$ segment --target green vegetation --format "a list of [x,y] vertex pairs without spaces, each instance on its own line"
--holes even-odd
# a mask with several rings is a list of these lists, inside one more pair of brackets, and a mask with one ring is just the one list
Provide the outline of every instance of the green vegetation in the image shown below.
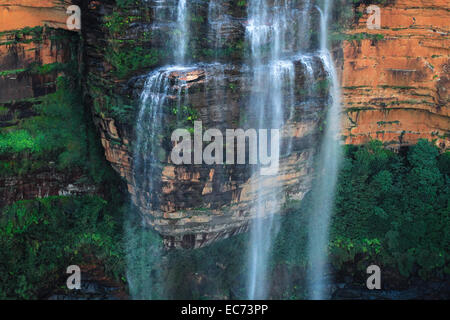
[[140,1],[138,0],[116,0],[116,3],[119,8],[124,8],[129,7],[135,5],[139,5],[140,3]]
[[115,69],[113,73],[120,78],[124,78],[134,72],[143,68],[147,68],[151,67],[156,66],[159,61],[161,54],[158,49],[145,49],[136,45],[131,48],[127,48],[121,47],[120,49],[112,51],[106,54],[106,59]]
[[[65,268],[71,264],[80,265],[94,263],[104,266],[106,274],[118,280],[123,274],[123,256],[121,244],[123,193],[121,180],[104,159],[103,151],[88,109],[83,105],[77,63],[77,52],[74,47],[70,63],[55,63],[43,65],[34,62],[24,69],[3,72],[1,76],[27,72],[40,75],[57,72],[64,74],[56,80],[56,92],[38,97],[3,103],[0,108],[1,114],[11,114],[15,118],[0,130],[0,176],[5,177],[19,176],[52,169],[56,173],[82,173],[79,183],[96,186],[96,195],[82,196],[65,196],[19,201],[6,207],[1,202],[0,229],[0,298],[40,298],[56,288],[61,278],[65,278]],[[26,28],[18,31],[9,32],[7,36],[17,42],[31,41],[36,42],[42,37],[43,28]],[[78,35],[61,31],[49,30],[53,45],[77,45]],[[30,116],[22,116],[17,111],[18,107],[25,109]]]
[[27,69],[15,69],[17,70],[12,70],[0,71],[0,76],[5,76],[18,74],[23,72]]
[[363,32],[365,33],[346,34],[342,33],[335,33],[331,34],[332,40],[340,40],[355,41],[359,42],[362,40],[366,40],[366,39],[374,41],[384,40],[384,35],[382,34],[375,34],[367,33]]
[[105,19],[105,25],[109,30],[112,34],[119,34],[123,33],[130,23],[139,19],[139,17],[134,16],[122,15],[118,12],[113,12],[110,16],[106,16]]
[[[374,141],[365,146],[347,146],[337,189],[335,212],[333,217],[329,247],[330,259],[336,270],[351,270],[359,273],[371,262],[390,269],[404,277],[418,275],[425,279],[432,276],[437,277],[450,273],[449,265],[450,261],[450,236],[447,231],[450,227],[450,196],[449,192],[450,162],[450,152],[439,154],[437,147],[423,139],[405,153],[395,153],[383,147],[381,142]],[[276,263],[283,263],[290,266],[306,266],[306,226],[308,222],[309,195],[301,204],[300,214],[289,214],[283,221],[274,252]]]
[[153,36],[146,31],[142,32],[131,39],[127,35],[133,23],[137,23],[150,20],[150,9],[143,7],[139,7],[139,15],[136,14],[135,6],[139,6],[139,2],[135,0],[118,0],[117,5],[111,14],[104,17],[103,26],[110,35],[110,41],[104,51],[106,61],[110,63],[113,68],[111,71],[114,76],[123,79],[132,74],[133,72],[147,68],[155,67],[165,55],[166,53],[156,48],[150,46],[150,40]]
[[2,40],[7,40],[3,42],[0,42],[0,46],[3,45],[11,45],[19,43],[34,43],[32,42],[38,43],[42,41],[42,35],[44,28],[41,26],[34,27],[26,27],[22,29],[9,31],[0,32],[0,37],[2,37]]
[[[4,76],[18,74],[42,75],[49,74],[64,74],[54,82],[47,84],[57,88],[56,92],[35,98],[29,98],[18,101],[11,101],[3,104],[1,113],[10,116],[11,120],[4,121],[6,125],[0,130],[0,176],[11,175],[20,175],[33,172],[54,162],[59,170],[76,167],[80,169],[87,167],[87,159],[92,145],[88,140],[88,126],[86,121],[79,88],[77,60],[77,47],[80,36],[63,30],[39,27],[35,27],[1,33],[5,38],[16,43],[30,42],[39,43],[44,36],[51,40],[51,44],[57,48],[63,45],[71,48],[72,58],[66,63],[57,62],[43,65],[38,62],[32,62],[23,69],[3,71],[0,75]],[[27,116],[22,116],[20,109],[26,111]]]
[[[66,63],[52,63],[42,65],[36,62],[32,63],[24,69],[17,70],[13,73],[20,72],[41,75],[52,73],[64,74],[55,81],[56,92],[35,98],[30,98],[6,103],[2,105],[1,113],[11,115],[12,119],[0,131],[0,176],[22,175],[31,173],[51,167],[59,171],[74,170],[83,171],[91,182],[96,182],[100,180],[105,171],[102,153],[90,116],[83,105],[80,87],[77,61],[78,35],[62,30],[48,29],[45,36],[51,39],[54,46],[66,45],[71,47],[72,58]],[[25,36],[42,37],[44,30],[40,28],[27,28],[8,33],[9,37],[24,38]],[[27,114],[33,115],[23,117],[17,109],[25,109]]]
[[333,257],[332,261],[337,265],[350,262],[355,264],[364,260],[377,262],[381,265],[394,268],[406,277],[416,272],[423,278],[450,272],[449,266],[450,258],[448,250],[450,246],[450,237],[447,231],[450,227],[449,189],[450,165],[448,152],[440,155],[437,148],[431,143],[422,139],[418,144],[411,148],[406,155],[398,154],[383,148],[381,142],[374,142],[364,147],[348,147],[340,178],[330,248]]
[[351,90],[363,88],[367,88],[369,86],[363,85],[359,86],[351,86],[343,87],[343,89]]
[[0,156],[2,156],[0,174],[15,174],[24,173],[24,162],[30,162],[38,163],[43,162],[56,161],[57,168],[61,170],[73,167],[83,168],[88,163],[87,159],[89,155],[88,127],[85,121],[84,109],[81,103],[79,93],[73,88],[70,79],[60,77],[58,81],[58,91],[42,98],[40,103],[33,106],[38,115],[34,117],[21,120],[18,125],[2,129],[0,136]]
[[184,126],[193,127],[194,121],[198,119],[198,114],[197,110],[192,108],[193,107],[186,105],[182,105],[184,106],[177,107],[173,107],[171,110],[172,114],[177,117],[178,122],[177,125],[180,126]]
[[54,290],[57,282],[66,276],[65,269],[72,264],[81,265],[94,262],[104,264],[106,273],[112,277],[117,278],[123,273],[123,268],[120,240],[121,225],[118,210],[113,208],[117,203],[109,203],[105,200],[97,196],[86,196],[82,197],[54,197],[25,201],[20,201],[4,209],[0,219],[0,277],[2,281],[0,285],[0,299],[31,299],[40,297],[50,290]]
[[377,124],[379,126],[387,125],[398,124],[396,125],[400,124],[400,121],[396,120],[394,121],[378,121]]
[[16,153],[21,152],[25,150],[29,150],[35,152],[39,150],[39,146],[35,142],[34,140],[28,132],[24,130],[18,130],[10,132],[4,134],[0,132],[0,154],[9,153]]
[[35,63],[30,65],[30,67],[25,70],[25,72],[29,72],[32,74],[38,74],[42,75],[51,73],[64,71],[72,67],[74,67],[64,63],[55,62],[55,63],[46,64],[42,65]]
[[384,85],[380,85],[377,87],[384,89],[389,89],[389,88],[393,89],[408,90],[417,89],[416,87],[406,86],[396,86]]
[[371,4],[384,5],[388,5],[393,3],[395,1],[393,0],[352,0],[354,6],[358,6],[362,4],[371,5]]
[[102,117],[112,117],[117,121],[128,124],[133,123],[136,109],[134,108],[135,103],[128,97],[121,96],[115,93],[113,88],[110,83],[99,83],[98,78],[91,72],[86,79],[89,84],[90,90],[90,94],[93,99],[93,103],[94,111]]

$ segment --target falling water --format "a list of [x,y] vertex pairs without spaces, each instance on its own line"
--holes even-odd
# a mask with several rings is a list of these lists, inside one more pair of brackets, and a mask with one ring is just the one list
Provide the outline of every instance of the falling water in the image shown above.
[[325,69],[329,75],[331,80],[330,97],[331,100],[326,119],[326,126],[318,160],[317,171],[318,175],[315,187],[312,192],[312,204],[309,231],[308,248],[310,268],[308,273],[309,277],[309,287],[310,297],[316,300],[326,298],[325,288],[326,284],[325,276],[326,272],[328,239],[330,218],[332,213],[333,207],[335,189],[337,178],[340,159],[340,149],[338,137],[340,130],[340,112],[341,108],[340,99],[340,89],[335,67],[329,50],[327,46],[328,28],[328,23],[330,7],[330,0],[325,0],[323,11],[319,8],[321,18],[320,23],[320,55],[323,61]]
[[[141,206],[148,210],[157,210],[159,205],[158,193],[160,180],[156,178],[161,176],[160,170],[161,166],[160,162],[164,155],[161,146],[162,133],[165,128],[163,118],[164,107],[168,105],[170,98],[176,96],[176,102],[179,109],[184,100],[183,91],[185,92],[186,83],[178,79],[175,84],[170,84],[169,75],[174,71],[180,72],[188,69],[181,68],[167,67],[152,72],[147,78],[140,99],[140,110],[138,116],[136,128],[136,145],[133,156],[134,160],[134,183],[137,190],[144,190],[145,195],[141,197]],[[142,221],[142,227],[133,227],[131,221],[126,221],[127,272],[126,273],[131,295],[134,299],[154,299],[161,298],[162,287],[155,286],[153,282],[160,276],[150,276],[151,272],[159,273],[158,266],[161,262],[161,244],[157,237],[144,227],[146,223]]]
[[184,65],[188,40],[189,40],[188,25],[187,0],[179,0],[178,4],[177,13],[177,25],[176,36],[175,38],[176,42],[174,45],[176,49],[175,52],[175,63],[179,65]]
[[[273,185],[270,195],[263,193],[262,188],[266,181],[274,178],[261,176],[251,185],[256,195],[256,213],[257,217],[251,226],[250,232],[249,255],[249,282],[248,295],[249,299],[264,299],[267,293],[267,288],[269,281],[267,273],[267,266],[270,256],[272,241],[276,235],[279,227],[274,214],[280,211],[279,186]],[[262,78],[264,74],[260,71],[255,72],[257,83],[268,89],[264,94],[258,92],[253,103],[260,102],[260,107],[266,106],[264,111],[259,110],[258,128],[264,128],[264,126],[272,128],[280,128],[283,123],[283,107],[290,102],[284,100],[283,93],[283,87],[293,85],[294,69],[292,61],[285,61],[281,60],[271,63],[268,77]],[[267,113],[271,115],[271,120],[266,120]],[[254,173],[258,174],[260,167],[254,169]],[[270,212],[263,217],[263,213],[270,210]],[[280,158],[279,153],[274,157]]]
[[303,32],[297,32],[298,38],[297,42],[298,41],[303,51],[307,48],[309,47],[310,43],[309,28],[311,23],[311,16],[310,12],[311,8],[311,0],[305,0],[304,2],[304,6],[302,12],[300,16],[300,30],[303,30]]
[[[250,80],[249,111],[250,116],[247,125],[256,129],[282,129],[293,118],[293,110],[299,105],[296,96],[297,62],[303,64],[306,91],[310,96],[314,80],[314,60],[308,50],[310,46],[309,35],[311,1],[269,0],[249,0],[246,30],[246,40],[250,49],[247,64],[242,70]],[[160,185],[156,177],[160,177],[161,159],[168,155],[161,154],[161,138],[164,131],[163,110],[169,104],[168,100],[175,100],[179,108],[186,100],[186,84],[173,79],[171,73],[186,70],[186,53],[189,37],[187,0],[172,1],[162,0],[157,2],[163,15],[155,20],[162,25],[175,24],[175,29],[168,49],[174,53],[172,62],[176,67],[164,67],[151,73],[148,77],[143,90],[136,129],[137,136],[134,158],[134,177],[140,203],[147,210],[157,210]],[[284,196],[282,187],[277,176],[264,176],[260,174],[261,165],[252,168],[250,183],[256,201],[251,209],[255,217],[250,226],[250,237],[248,252],[247,296],[251,299],[262,299],[267,298],[271,280],[268,268],[273,241],[279,229],[277,215]],[[128,268],[127,275],[133,298],[157,298],[162,296],[149,276],[149,272],[158,272],[163,259],[159,244],[149,246],[148,237],[131,229],[127,235],[135,249],[127,257]],[[319,55],[332,80],[332,106],[329,111],[323,149],[324,159],[333,158],[336,153],[330,138],[334,135],[339,104],[336,74],[326,44],[322,39]],[[208,98],[213,104],[226,103],[225,70],[223,65],[215,62],[205,74],[208,84]],[[221,0],[210,1],[208,20],[215,39],[214,48],[222,47],[222,24],[227,18],[223,10]],[[326,20],[328,16],[328,1],[321,22],[321,36],[326,39]],[[288,139],[286,156],[291,153],[291,136],[279,138]],[[322,170],[336,171],[326,160]],[[270,190],[261,187],[270,183]],[[276,154],[277,159],[283,155]]]
[[[161,68],[150,73],[147,78],[140,97],[140,107],[136,125],[136,140],[134,151],[133,175],[136,192],[141,193],[136,195],[136,200],[147,211],[158,210],[159,206],[158,191],[160,187],[161,165],[161,160],[167,156],[164,152],[161,141],[165,127],[163,119],[164,108],[170,103],[169,99],[175,98],[179,109],[183,102],[182,92],[186,92],[186,83],[182,80],[170,80],[169,76],[173,71],[182,72],[189,69],[182,66]],[[143,221],[140,227],[133,224],[133,216],[131,213],[125,222],[127,270],[126,274],[131,296],[135,299],[155,299],[162,298],[163,289],[161,284],[157,285],[153,282],[160,280],[162,256],[162,244],[159,237],[146,228],[147,223]],[[186,0],[179,0],[177,5],[167,0],[163,0],[155,4],[155,11],[157,26],[175,21],[177,29],[171,42],[172,47],[165,49],[174,51],[174,62],[181,65],[185,63],[186,50],[188,39],[187,11]]]
[[[309,28],[301,29],[302,23],[297,23],[299,12],[292,1],[284,0],[250,0],[248,8],[248,23],[246,29],[246,35],[251,51],[249,62],[252,74],[251,79],[251,93],[249,101],[249,109],[252,115],[257,115],[253,124],[255,128],[281,128],[285,122],[286,110],[288,110],[287,118],[290,118],[294,102],[294,92],[295,79],[294,60],[298,58],[296,54],[303,49],[297,34],[308,32]],[[267,297],[270,280],[268,272],[268,264],[270,257],[272,243],[278,231],[279,227],[275,214],[280,211],[280,199],[281,186],[272,184],[270,194],[264,192],[262,186],[270,181],[277,181],[275,177],[267,177],[259,175],[260,167],[256,166],[253,170],[252,174],[254,178],[251,186],[256,198],[254,209],[256,217],[250,227],[250,239],[248,253],[249,265],[247,291],[248,299],[263,299]],[[274,156],[279,158],[279,154]]]
[[[165,77],[165,72],[155,71],[147,79],[140,98],[140,110],[137,123],[136,130],[137,135],[136,148],[134,152],[134,167],[135,185],[144,190],[148,190],[149,197],[145,199],[146,203],[144,205],[150,209],[156,204],[157,200],[155,196],[155,192],[157,180],[150,178],[156,176],[157,164],[156,157],[158,142],[158,135],[162,112],[162,106],[167,96],[168,92],[167,77]],[[143,227],[136,230],[131,226],[131,222],[127,220],[127,237],[126,241],[127,255],[127,269],[126,274],[131,296],[135,299],[145,299],[156,298],[151,277],[148,276],[150,268],[155,261],[159,260],[160,251],[146,240],[146,232]],[[132,220],[130,216],[128,220]]]
[[217,60],[218,53],[224,42],[222,29],[229,23],[229,17],[225,14],[224,5],[224,0],[210,0],[208,7],[208,20],[210,37],[212,38],[214,51],[215,53],[215,57]]

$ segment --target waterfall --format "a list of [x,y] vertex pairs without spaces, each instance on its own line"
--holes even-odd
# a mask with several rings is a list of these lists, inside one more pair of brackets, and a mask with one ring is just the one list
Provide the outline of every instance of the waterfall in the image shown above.
[[[171,41],[170,48],[165,48],[174,52],[173,62],[180,66],[167,66],[151,72],[147,77],[140,98],[140,102],[136,125],[136,138],[133,157],[134,161],[133,168],[134,185],[136,190],[142,190],[141,194],[135,195],[136,199],[146,211],[159,210],[159,199],[161,160],[167,157],[161,145],[166,123],[163,118],[164,110],[169,104],[169,99],[176,97],[176,106],[179,112],[185,96],[181,95],[187,92],[186,82],[182,80],[172,80],[168,77],[175,71],[182,72],[190,69],[181,65],[185,63],[186,50],[188,41],[187,0],[179,0],[175,7],[169,0],[162,0],[156,4],[154,9],[158,25],[175,20],[176,30]],[[142,218],[142,226],[137,226],[131,213],[126,217],[125,226],[125,243],[127,266],[126,275],[132,299],[158,299],[163,297],[163,286],[154,282],[160,281],[161,264],[163,259],[162,250],[162,241],[153,231],[146,228],[148,218]]]
[[310,44],[309,29],[311,22],[311,17],[310,13],[311,7],[311,0],[305,0],[304,2],[304,6],[302,12],[300,16],[300,30],[303,30],[303,32],[298,32],[298,43],[300,43],[303,51],[307,48],[308,48]]
[[224,13],[223,2],[225,0],[210,0],[208,7],[208,16],[209,32],[214,43],[213,47],[215,52],[215,58],[217,59],[218,52],[219,48],[223,45],[222,29],[225,23],[229,22],[229,21]]
[[[158,210],[159,203],[158,194],[161,172],[160,160],[163,156],[161,145],[161,138],[165,128],[163,117],[164,107],[169,104],[169,99],[176,96],[176,105],[179,110],[184,99],[181,92],[186,91],[186,83],[180,79],[174,83],[170,83],[169,76],[174,70],[178,72],[190,69],[177,67],[165,67],[152,72],[147,78],[140,97],[140,109],[137,120],[136,131],[136,145],[133,156],[134,160],[134,184],[137,189],[145,191],[140,204],[147,210]],[[160,276],[150,276],[151,272],[156,273],[160,272],[157,267],[162,261],[162,249],[161,242],[156,235],[144,227],[147,223],[143,220],[141,228],[131,225],[131,215],[126,222],[126,248],[127,270],[126,274],[131,296],[135,299],[154,299],[161,298],[163,288],[154,286],[154,283]]]
[[[306,19],[298,24],[298,16],[308,17],[304,11],[309,9],[309,5],[305,6],[300,14],[299,10],[292,1],[284,0],[250,0],[248,8],[248,23],[246,27],[246,37],[251,51],[249,61],[251,76],[251,93],[249,101],[249,112],[257,117],[252,124],[255,128],[281,128],[285,123],[286,116],[291,119],[294,102],[294,92],[295,78],[294,61],[298,59],[297,53],[306,47],[300,40],[308,37],[298,37],[299,32],[303,35],[309,31]],[[280,205],[283,195],[281,186],[273,183],[275,177],[265,177],[260,175],[260,166],[255,166],[252,171],[253,178],[251,185],[256,198],[253,210],[255,217],[250,225],[250,238],[248,252],[248,267],[247,294],[249,299],[262,299],[267,298],[269,286],[271,280],[268,272],[273,240],[276,236],[279,228],[279,224],[275,214],[280,211]],[[263,190],[263,185],[271,184],[270,194]],[[291,142],[288,141],[288,152],[291,152]]]
[[317,180],[312,192],[312,204],[310,221],[308,233],[309,277],[309,287],[310,297],[315,300],[327,298],[325,293],[326,282],[325,275],[327,271],[327,252],[329,237],[329,228],[330,220],[333,209],[334,197],[340,159],[341,157],[338,137],[340,130],[340,112],[341,108],[340,97],[340,87],[333,60],[327,44],[328,32],[328,23],[330,7],[330,0],[325,0],[324,9],[317,8],[320,12],[320,56],[331,81],[330,96],[330,104],[326,119],[326,125],[318,159],[317,160]]
[[[140,99],[140,109],[136,129],[137,140],[134,155],[134,167],[135,185],[149,191],[149,197],[145,199],[147,208],[151,209],[157,200],[154,193],[157,181],[151,177],[156,176],[157,164],[156,156],[158,141],[158,137],[156,133],[160,131],[160,127],[162,112],[162,106],[168,93],[168,88],[167,79],[164,72],[156,71],[149,75],[144,86]],[[144,226],[135,230],[131,225],[130,221],[132,218],[129,214],[126,227],[126,251],[127,267],[126,274],[132,298],[137,299],[145,299],[156,298],[153,292],[152,280],[148,275],[148,271],[155,260],[158,260],[160,253],[157,248],[146,240]]]
[[[279,144],[285,146],[273,157],[281,163],[294,153],[292,140],[293,116],[304,116],[297,108],[308,108],[319,68],[315,66],[322,63],[331,80],[331,105],[328,113],[319,172],[329,170],[335,177],[324,182],[320,190],[328,188],[327,182],[335,183],[337,162],[332,160],[338,153],[333,137],[338,133],[339,91],[336,73],[326,43],[327,32],[328,0],[321,16],[321,46],[319,52],[310,52],[310,32],[312,1],[268,0],[248,0],[248,20],[245,26],[245,37],[249,51],[241,71],[250,93],[246,98],[247,105],[245,110],[249,115],[244,127],[258,129],[280,129]],[[137,119],[133,161],[133,172],[135,187],[134,200],[144,212],[145,225],[149,224],[151,213],[160,210],[160,198],[162,161],[167,158],[162,140],[167,130],[164,117],[170,108],[180,108],[189,102],[188,86],[182,74],[192,68],[185,66],[189,39],[187,0],[160,0],[154,14],[162,14],[154,19],[165,28],[169,25],[175,30],[169,38],[167,50],[174,53],[169,64],[151,72],[147,77],[140,99],[140,107]],[[269,269],[273,243],[279,229],[279,212],[287,196],[279,173],[272,176],[261,175],[262,165],[253,165],[250,174],[249,184],[253,202],[249,210],[253,218],[249,225],[249,238],[247,256],[246,294],[249,299],[263,299],[268,298],[271,280]],[[155,286],[155,278],[166,266],[162,266],[164,258],[161,241],[146,234],[143,229],[127,228],[127,277],[133,298],[161,298],[164,291],[160,282]],[[196,66],[205,69],[205,98],[209,105],[217,107],[228,103],[227,76],[228,70],[226,65],[216,62],[208,65],[200,64]],[[223,30],[227,17],[221,0],[213,0],[208,5],[208,32],[212,34],[216,51],[223,46]],[[299,78],[304,79],[304,95],[299,95],[298,71],[305,73]],[[317,203],[329,203],[333,197],[329,195],[324,195]],[[225,123],[226,115],[218,115],[215,120],[220,124]],[[225,170],[216,172],[228,181]],[[314,239],[311,243],[323,243],[324,239]],[[305,96],[305,101],[298,101],[298,96]]]
[[188,23],[187,0],[179,0],[178,4],[177,13],[177,27],[175,40],[174,47],[176,48],[175,53],[175,63],[179,65],[184,65],[187,47],[187,44],[189,40]]

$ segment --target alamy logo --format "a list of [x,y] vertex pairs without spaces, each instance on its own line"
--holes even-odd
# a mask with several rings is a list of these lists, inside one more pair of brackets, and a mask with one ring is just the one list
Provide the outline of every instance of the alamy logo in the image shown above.
[[[190,132],[186,129],[177,129],[172,133],[171,140],[176,143],[171,153],[171,162],[177,165],[184,164],[224,164],[224,160],[226,164],[246,164],[246,160],[247,140],[248,142],[248,163],[254,165],[259,164],[261,167],[260,171],[261,175],[274,175],[278,173],[279,166],[280,138],[280,133],[279,129],[248,129],[245,131],[242,129],[227,129],[225,133],[225,143],[223,133],[217,129],[208,129],[203,133],[201,121],[195,121],[194,124],[193,142]],[[270,154],[269,156],[268,131],[270,131]],[[203,149],[203,142],[210,143]],[[224,145],[225,147],[226,158],[224,159]],[[235,157],[235,149],[237,154]]]
[[377,29],[381,29],[381,8],[375,5],[369,5],[371,6],[367,7],[366,11],[369,15],[368,19],[367,20],[367,28],[371,30]]
[[67,274],[71,274],[68,278],[66,282],[67,288],[71,290],[75,289],[77,290],[81,289],[81,270],[79,266],[75,265],[72,265],[68,267],[66,272]]
[[66,23],[69,30],[80,30],[81,28],[81,10],[79,6],[75,5],[72,5],[67,8],[66,14],[70,15],[67,19]]
[[371,274],[367,280],[366,283],[368,289],[371,290],[377,289],[381,289],[381,271],[379,266],[375,265],[370,265],[367,269],[367,274]]

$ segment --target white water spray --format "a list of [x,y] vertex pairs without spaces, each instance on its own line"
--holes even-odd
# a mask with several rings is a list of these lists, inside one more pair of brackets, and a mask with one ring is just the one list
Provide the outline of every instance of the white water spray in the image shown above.
[[[298,33],[308,33],[309,27],[302,30],[298,28],[307,25],[296,23],[300,13],[295,3],[287,0],[250,0],[248,8],[248,24],[246,28],[246,34],[251,52],[249,59],[252,74],[251,81],[251,95],[249,101],[249,110],[256,119],[253,125],[257,128],[281,128],[285,123],[285,112],[290,118],[295,103],[294,98],[295,74],[294,61],[299,57],[295,56],[303,47],[299,40]],[[277,179],[273,177],[263,177],[259,175],[260,167],[255,167],[252,172],[252,190],[256,198],[253,210],[256,217],[250,225],[250,239],[248,253],[248,272],[247,293],[249,299],[263,299],[267,298],[271,280],[268,270],[273,241],[278,232],[279,225],[276,215],[280,210],[282,187],[272,182],[270,193],[264,190],[262,186],[268,183],[265,179]],[[310,10],[307,5],[303,10]]]
[[[180,65],[176,67],[164,67],[150,73],[147,78],[140,97],[140,107],[136,125],[136,143],[133,157],[134,161],[133,166],[134,185],[136,186],[136,201],[147,210],[158,210],[159,205],[158,192],[160,188],[160,181],[161,171],[160,159],[163,151],[161,147],[161,137],[165,127],[163,119],[164,108],[168,103],[169,96],[177,96],[178,109],[183,102],[182,92],[186,92],[186,83],[179,79],[175,85],[168,77],[173,71],[182,72],[189,69]],[[164,288],[160,285],[156,285],[155,281],[161,277],[153,275],[161,272],[160,267],[162,259],[162,250],[161,243],[156,237],[151,235],[145,228],[146,222],[142,222],[142,228],[134,225],[130,214],[125,222],[125,244],[127,264],[126,276],[132,298],[137,299],[157,299],[162,297]],[[174,51],[173,62],[181,65],[185,63],[186,50],[188,41],[187,0],[179,0],[177,5],[166,0],[161,0],[154,8],[158,24],[164,24],[175,21],[177,30],[171,41],[171,47],[165,49]]]
[[320,29],[320,54],[325,68],[331,79],[330,96],[331,100],[326,119],[326,125],[318,160],[317,171],[317,180],[312,192],[312,202],[311,215],[309,227],[308,246],[309,263],[310,263],[308,275],[310,298],[315,300],[326,299],[327,247],[328,249],[330,219],[333,211],[334,198],[340,160],[340,146],[338,137],[340,132],[340,114],[341,110],[340,93],[340,87],[334,63],[327,45],[328,31],[328,23],[330,7],[330,0],[325,0],[323,11],[319,8],[321,18]]
[[185,65],[185,59],[188,40],[189,42],[188,25],[187,0],[179,0],[178,4],[177,13],[177,31],[176,29],[177,34],[175,38],[175,44],[174,42],[175,50],[175,63],[179,65]]

